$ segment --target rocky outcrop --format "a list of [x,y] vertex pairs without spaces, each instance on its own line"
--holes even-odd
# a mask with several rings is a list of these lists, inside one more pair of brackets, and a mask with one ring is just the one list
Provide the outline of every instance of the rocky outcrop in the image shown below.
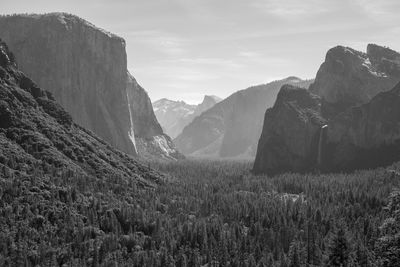
[[177,151],[171,139],[168,135],[164,134],[162,129],[155,116],[150,99],[147,93],[137,82],[133,76],[128,73],[127,89],[127,93],[129,108],[129,112],[131,115],[131,123],[132,127],[130,136],[134,135],[135,146],[139,154],[145,158],[180,159],[184,156]]
[[254,158],[256,151],[257,141],[261,133],[263,118],[266,109],[272,106],[280,88],[284,84],[296,84],[300,86],[308,87],[311,81],[304,81],[294,77],[289,77],[282,80],[272,82],[268,84],[251,87],[245,90],[238,91],[195,118],[192,123],[185,127],[182,133],[174,140],[179,150],[185,154],[198,157],[250,158]]
[[165,98],[159,100],[153,103],[154,111],[158,120],[167,134],[173,138],[177,137],[188,124],[192,122],[194,118],[198,116],[203,112],[214,106],[217,103],[221,101],[221,99],[215,96],[210,96],[206,95],[201,103],[197,105],[190,105],[182,101],[177,101],[169,100]]
[[[148,96],[143,89],[133,90],[139,86],[132,86],[131,77],[127,75],[127,63],[125,47],[125,41],[121,38],[96,27],[85,20],[72,15],[61,13],[53,13],[42,15],[20,15],[0,17],[0,36],[6,41],[16,57],[20,68],[32,78],[38,85],[52,93],[57,101],[67,110],[78,124],[94,132],[113,146],[129,154],[136,155],[138,150],[135,146],[134,136],[147,137],[152,133],[159,137],[159,126],[156,120],[149,115],[153,112]],[[131,112],[139,110],[139,115]],[[171,150],[177,151],[171,146]],[[139,99],[135,97],[144,97]]]
[[0,171],[1,177],[32,177],[36,179],[42,179],[48,175],[55,179],[69,179],[74,177],[88,183],[92,181],[105,182],[111,179],[118,178],[126,184],[151,187],[160,181],[161,176],[138,163],[130,156],[114,148],[91,132],[74,123],[72,118],[54,99],[51,93],[41,89],[29,78],[19,71],[6,45],[0,41]]
[[223,100],[222,99],[216,96],[212,95],[205,95],[202,102],[195,107],[194,114],[195,117],[214,106],[216,104]]
[[350,107],[363,104],[369,101],[380,92],[390,90],[400,79],[400,54],[390,49],[370,44],[367,48],[367,53],[360,52],[348,47],[338,46],[328,51],[324,62],[318,71],[315,81],[310,87],[311,92],[322,97],[324,101],[324,115],[330,117]]
[[[391,163],[400,159],[399,141],[400,123],[400,114],[398,106],[398,86],[392,89],[400,80],[399,72],[400,68],[399,54],[393,50],[375,45],[369,45],[366,53],[359,52],[350,48],[336,47],[328,51],[326,58],[308,92],[300,89],[289,90],[290,92],[297,91],[302,93],[292,93],[289,98],[288,87],[283,87],[279,95],[284,97],[278,97],[277,101],[272,109],[267,110],[262,133],[259,142],[256,158],[253,169],[255,173],[266,173],[272,175],[283,172],[306,172],[315,170],[324,171],[347,171],[362,168],[370,168]],[[314,99],[313,103],[306,105],[299,104],[305,98]]]

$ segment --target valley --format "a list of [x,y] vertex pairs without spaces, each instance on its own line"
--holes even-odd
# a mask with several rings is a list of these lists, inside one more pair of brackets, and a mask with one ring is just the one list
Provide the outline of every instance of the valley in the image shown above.
[[[86,3],[65,4],[64,8],[83,14],[118,33],[114,34],[76,15],[64,12],[34,14],[32,10],[49,10],[37,2],[29,12],[11,12],[0,16],[0,266],[9,267],[122,267],[126,266],[143,267],[400,267],[400,53],[383,44],[392,44],[398,29],[379,22],[379,14],[398,14],[374,3],[374,26],[359,13],[362,9],[347,5],[337,6],[305,1],[301,5],[270,2],[266,5],[233,1],[229,4],[170,0],[166,6],[162,3],[131,1],[112,4],[99,0],[84,9]],[[333,11],[336,25],[341,15],[337,10],[347,14],[346,23],[337,28],[323,23]],[[300,31],[295,30],[310,19],[312,23]],[[389,15],[380,21],[397,23]],[[364,52],[341,43],[364,47]]]

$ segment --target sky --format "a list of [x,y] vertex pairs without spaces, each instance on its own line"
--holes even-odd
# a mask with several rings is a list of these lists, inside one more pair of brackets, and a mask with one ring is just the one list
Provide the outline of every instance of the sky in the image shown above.
[[400,51],[400,0],[215,0],[34,0],[0,0],[0,10],[1,14],[64,12],[75,14],[104,29],[120,36],[126,40],[129,71],[146,90],[153,101],[163,98],[185,101],[192,104],[200,103],[205,94],[218,96],[224,98],[237,91],[255,85],[291,76],[303,78],[314,78],[325,56],[327,50],[337,45],[349,46],[364,52],[368,43],[374,43],[390,47],[395,50]]

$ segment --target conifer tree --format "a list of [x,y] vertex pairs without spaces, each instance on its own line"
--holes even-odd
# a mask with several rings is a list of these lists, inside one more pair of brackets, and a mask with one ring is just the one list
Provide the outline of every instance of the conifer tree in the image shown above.
[[382,266],[387,267],[391,267],[400,266],[400,190],[396,190],[391,194],[389,198],[389,202],[386,208],[388,216],[381,226],[380,228],[382,234],[377,244],[377,253],[379,256],[379,261]]
[[329,266],[334,266],[345,267],[350,266],[351,255],[351,246],[346,232],[343,226],[340,224],[339,228],[333,236],[330,241],[330,245],[328,251],[328,259],[326,265]]

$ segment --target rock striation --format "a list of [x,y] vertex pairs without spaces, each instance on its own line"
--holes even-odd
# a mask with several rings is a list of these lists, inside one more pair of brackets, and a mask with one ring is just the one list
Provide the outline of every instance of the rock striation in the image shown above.
[[206,95],[201,103],[197,105],[192,105],[188,104],[183,101],[175,101],[164,98],[154,102],[153,106],[155,114],[162,127],[165,131],[171,138],[175,138],[181,133],[185,126],[192,122],[194,118],[198,116],[203,112],[214,106],[216,104],[222,100],[215,96],[210,96]]
[[255,173],[265,173],[272,175],[284,172],[335,171],[349,171],[362,168],[371,168],[388,164],[400,159],[399,135],[400,129],[400,117],[398,89],[400,62],[400,54],[388,48],[368,44],[367,53],[363,53],[352,49],[339,46],[328,51],[325,62],[321,65],[314,83],[310,87],[308,91],[298,88],[282,87],[274,107],[266,111],[263,129],[258,145],[257,154],[253,169]]
[[180,151],[187,155],[198,157],[229,158],[240,158],[251,159],[255,156],[257,145],[257,141],[261,133],[264,114],[267,108],[272,106],[275,100],[281,86],[285,84],[296,84],[303,87],[308,87],[312,81],[304,81],[295,77],[288,77],[288,78],[262,85],[252,87],[237,92],[220,102],[210,109],[204,112],[193,120],[174,141]]
[[[152,133],[156,138],[170,139],[162,133],[154,116],[151,104],[147,94],[127,72],[127,60],[125,48],[125,42],[122,38],[98,28],[86,21],[78,17],[63,13],[52,13],[43,15],[17,15],[0,17],[0,36],[9,46],[16,56],[20,69],[26,73],[41,87],[51,92],[55,98],[71,115],[78,124],[94,132],[109,143],[119,149],[132,155],[137,155],[139,150],[136,145],[147,141],[136,142],[135,138],[147,140]],[[177,154],[172,142],[168,142],[170,152]],[[174,156],[169,154],[152,155],[152,156],[169,158]]]
[[152,187],[161,180],[161,176],[138,163],[130,156],[114,148],[94,134],[75,123],[72,117],[55,100],[51,93],[42,89],[23,73],[19,71],[12,55],[5,44],[0,40],[0,177],[14,176],[15,177],[36,176],[35,179],[49,175],[56,179],[56,177],[79,177],[88,182],[97,179],[104,181],[116,178],[123,180],[126,185],[133,184],[144,187]]

